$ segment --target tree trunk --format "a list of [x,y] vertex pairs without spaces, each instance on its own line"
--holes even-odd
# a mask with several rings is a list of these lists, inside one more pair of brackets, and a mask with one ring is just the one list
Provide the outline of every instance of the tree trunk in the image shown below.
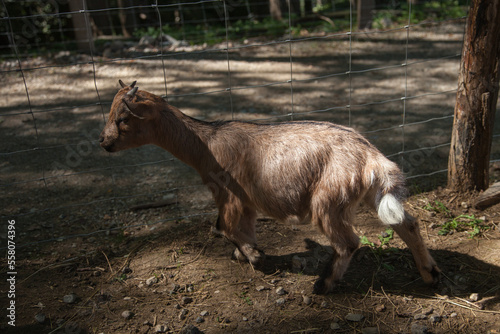
[[357,3],[357,15],[358,23],[357,21],[358,30],[367,29],[369,29],[373,20],[373,11],[375,8],[375,1],[373,0],[358,0]]
[[282,20],[282,14],[280,4],[280,0],[269,0],[270,8],[270,14],[273,19],[280,21]]
[[[84,13],[72,13],[72,19],[74,28],[76,43],[77,41],[77,47],[79,51],[88,52],[93,51],[93,41],[91,40],[92,32],[87,30],[90,29],[90,23],[87,27],[88,13]],[[69,5],[70,11],[74,12],[78,12],[85,9],[84,4],[81,0],[70,0]]]
[[450,152],[448,166],[448,185],[451,189],[463,193],[474,190],[483,190],[489,187],[489,164],[492,138],[493,124],[499,88],[500,50],[500,0],[472,0],[467,20],[457,92]]

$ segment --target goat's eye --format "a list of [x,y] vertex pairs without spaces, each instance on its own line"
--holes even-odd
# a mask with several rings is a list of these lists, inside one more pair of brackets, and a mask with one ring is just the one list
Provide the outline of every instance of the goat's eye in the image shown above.
[[118,122],[119,124],[122,123],[126,124],[128,122],[128,118],[122,117],[118,119]]

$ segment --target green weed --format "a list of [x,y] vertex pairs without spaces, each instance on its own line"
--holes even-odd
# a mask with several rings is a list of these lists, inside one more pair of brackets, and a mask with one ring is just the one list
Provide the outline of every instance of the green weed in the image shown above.
[[491,227],[484,224],[484,220],[477,218],[473,215],[461,215],[456,217],[441,225],[438,234],[441,235],[446,235],[450,234],[454,232],[461,232],[466,231],[470,239],[480,235]]

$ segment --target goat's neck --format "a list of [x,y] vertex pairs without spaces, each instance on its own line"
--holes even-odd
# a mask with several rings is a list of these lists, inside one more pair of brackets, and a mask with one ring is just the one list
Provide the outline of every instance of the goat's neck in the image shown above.
[[160,120],[155,126],[156,130],[154,144],[172,153],[175,157],[194,168],[200,172],[205,169],[204,166],[211,156],[208,146],[208,141],[214,129],[210,123],[196,120],[184,114],[179,110],[173,106],[167,105],[164,111],[160,113]]

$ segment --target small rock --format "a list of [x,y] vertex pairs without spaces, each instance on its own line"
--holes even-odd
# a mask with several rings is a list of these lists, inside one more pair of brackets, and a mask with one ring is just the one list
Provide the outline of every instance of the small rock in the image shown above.
[[284,304],[285,303],[285,299],[284,298],[280,298],[276,300],[276,304],[279,305],[279,306]]
[[179,320],[181,320],[181,321],[185,319],[188,313],[188,310],[186,309],[182,309],[178,316]]
[[376,306],[375,310],[378,312],[382,312],[386,310],[386,306],[384,304],[380,304]]
[[478,293],[473,293],[469,296],[469,300],[473,302],[477,302],[479,300],[479,296]]
[[167,286],[167,290],[166,290],[169,294],[173,294],[177,292],[179,290],[180,286],[177,284],[173,283],[169,283]]
[[332,322],[330,325],[330,329],[335,330],[337,330],[341,328],[339,324],[336,322]]
[[204,322],[204,318],[200,316],[196,318],[195,322],[198,323],[203,323]]
[[205,310],[201,312],[200,311],[200,316],[204,317],[208,315],[209,313],[209,312]]
[[122,312],[121,315],[123,318],[128,319],[132,318],[133,317],[133,313],[131,311],[127,310],[126,310]]
[[75,294],[71,293],[72,294],[65,295],[63,298],[64,303],[71,304],[75,303],[78,299],[78,298]]
[[186,297],[182,297],[182,304],[185,305],[193,302],[193,299],[190,297],[184,296]]
[[321,305],[319,306],[322,308],[328,308],[329,306],[328,302],[326,301],[322,301]]
[[310,305],[312,303],[312,299],[309,297],[304,295],[302,296],[303,298],[303,303],[306,305]]
[[257,286],[256,289],[258,292],[266,290],[267,290],[269,289],[264,286]]
[[376,327],[366,327],[361,330],[361,333],[364,334],[378,334],[379,332],[378,328]]
[[194,290],[194,286],[192,284],[188,284],[190,285],[187,285],[186,290],[188,292],[193,292]]
[[152,286],[154,284],[158,283],[158,278],[155,276],[148,278],[145,283],[148,286]]
[[417,320],[423,320],[427,319],[427,315],[423,314],[418,314],[414,316],[414,319]]
[[458,314],[454,312],[450,314],[450,318],[454,318],[458,316]]
[[43,324],[45,322],[46,318],[45,314],[41,313],[39,313],[35,315],[35,319],[38,323]]
[[204,333],[201,331],[195,326],[191,324],[190,324],[181,329],[182,330],[178,333],[181,334],[199,334]]
[[276,294],[280,295],[284,295],[288,292],[285,291],[283,287],[278,287],[276,290]]
[[144,324],[142,325],[151,327],[154,325],[148,320],[147,320],[142,323]]
[[428,327],[424,325],[417,323],[413,323],[411,326],[411,334],[427,334],[428,332]]
[[242,320],[244,321],[248,321],[248,318],[247,317],[243,317]]
[[348,313],[346,317],[346,320],[353,322],[358,322],[364,319],[364,316],[361,314]]
[[166,333],[168,331],[168,327],[166,325],[160,324],[155,326],[154,331],[156,333]]
[[436,314],[432,314],[429,318],[429,320],[433,323],[437,323],[441,322],[441,316]]

